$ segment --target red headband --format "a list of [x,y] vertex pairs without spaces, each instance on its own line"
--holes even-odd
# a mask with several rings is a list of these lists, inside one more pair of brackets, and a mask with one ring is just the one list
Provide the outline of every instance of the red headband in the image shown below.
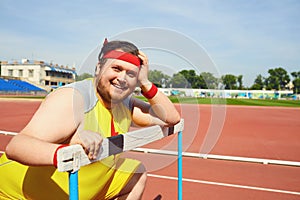
[[110,51],[103,56],[103,58],[110,58],[122,60],[128,62],[137,66],[138,67],[140,67],[141,63],[140,64],[140,59],[136,56],[132,54],[125,52],[118,51],[114,50]]

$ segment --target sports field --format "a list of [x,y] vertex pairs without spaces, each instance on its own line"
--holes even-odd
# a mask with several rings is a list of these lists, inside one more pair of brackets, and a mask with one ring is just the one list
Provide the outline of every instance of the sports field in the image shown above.
[[[175,105],[185,120],[185,128],[183,132],[183,148],[184,152],[183,163],[183,199],[229,200],[248,199],[273,199],[277,200],[294,199],[300,199],[300,114],[299,101],[287,101],[283,103],[279,100],[271,100],[272,106],[263,106],[270,101],[231,99],[239,101],[240,105],[228,105],[230,101],[209,104],[209,99],[197,99],[200,105],[193,104],[195,100],[180,98]],[[176,156],[172,155],[177,149],[176,134],[142,147],[139,151],[133,151],[122,154],[126,157],[140,159],[146,166],[149,178],[143,200],[162,199],[177,199],[177,173]],[[26,125],[40,104],[42,100],[6,99],[0,99],[0,131],[18,132]],[[5,146],[12,136],[0,135],[0,150],[4,150]]]
[[[287,100],[267,99],[251,99],[231,98],[200,98],[186,97],[182,97],[170,96],[169,98],[173,103],[194,104],[207,104],[228,105],[234,105],[255,106],[274,106],[293,107],[300,107],[300,100]],[[142,97],[137,97],[139,98],[146,101],[146,98]]]
[[[255,106],[274,106],[293,107],[300,107],[300,100],[289,100],[267,99],[253,99],[231,98],[200,98],[186,97],[182,97],[170,96],[169,98],[173,103],[188,104],[213,104],[230,105],[234,105]],[[24,99],[32,100],[37,99],[41,99],[46,98],[43,96],[2,96],[0,98],[5,99]],[[136,98],[143,99],[141,100],[147,101],[146,97],[140,96],[136,96]]]

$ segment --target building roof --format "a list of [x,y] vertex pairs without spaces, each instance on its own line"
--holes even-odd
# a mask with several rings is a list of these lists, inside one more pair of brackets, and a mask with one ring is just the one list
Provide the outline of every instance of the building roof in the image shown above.
[[12,61],[2,61],[2,65],[39,65],[44,66],[46,71],[52,71],[66,73],[72,74],[76,74],[76,72],[75,68],[70,69],[66,67],[57,65],[57,64],[48,63],[43,61],[30,60],[26,59],[22,59],[21,61],[16,61],[18,60]]
[[75,70],[68,69],[56,67],[48,66],[46,66],[45,70],[48,71],[60,72],[65,73],[76,74]]

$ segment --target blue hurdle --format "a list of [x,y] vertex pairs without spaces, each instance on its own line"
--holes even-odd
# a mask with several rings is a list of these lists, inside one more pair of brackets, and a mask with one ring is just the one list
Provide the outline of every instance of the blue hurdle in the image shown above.
[[72,200],[77,200],[79,199],[78,182],[78,171],[74,171],[76,172],[69,172],[69,199]]
[[177,160],[178,168],[178,200],[182,200],[182,131],[179,131],[178,134],[178,162]]

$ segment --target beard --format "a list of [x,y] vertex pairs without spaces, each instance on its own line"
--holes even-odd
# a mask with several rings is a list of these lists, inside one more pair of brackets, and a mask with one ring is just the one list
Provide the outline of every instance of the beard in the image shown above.
[[125,99],[130,95],[132,91],[127,87],[124,89],[116,88],[112,82],[113,81],[104,80],[101,78],[97,81],[96,85],[97,91],[103,102],[107,107],[112,107],[112,105],[117,104],[121,102]]

